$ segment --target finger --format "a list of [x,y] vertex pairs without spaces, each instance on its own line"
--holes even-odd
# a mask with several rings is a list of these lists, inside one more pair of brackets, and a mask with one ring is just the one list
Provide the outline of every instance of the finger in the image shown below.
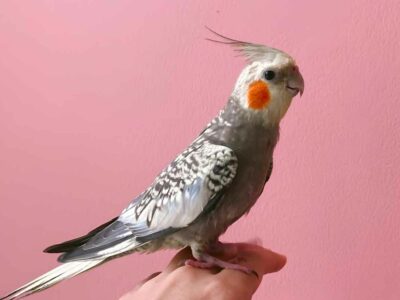
[[261,282],[263,274],[277,272],[286,264],[286,257],[282,255],[256,245],[244,244],[238,244],[238,261],[236,263],[248,267],[256,272],[258,276],[254,276],[238,271],[229,269],[225,269],[217,275],[220,280],[230,282],[237,288],[241,290],[247,290],[251,295],[255,292]]
[[256,260],[256,263],[260,263],[261,259],[261,265],[263,268],[263,274],[278,272],[280,270],[284,267],[287,261],[286,256],[260,246],[254,245],[245,245],[249,251],[249,255]]
[[194,259],[192,255],[192,253],[190,247],[186,247],[178,252],[172,259],[168,265],[162,273],[164,274],[168,274],[174,271],[179,268],[184,268],[193,271],[199,271],[202,273],[206,272],[208,273],[212,271],[211,269],[204,269],[196,268],[188,266],[185,266],[185,262],[190,259]]
[[217,267],[213,268],[199,268],[191,266],[186,266],[185,262],[190,259],[194,259],[192,253],[190,247],[187,247],[178,252],[172,259],[160,276],[160,278],[164,278],[173,272],[176,273],[177,269],[183,272],[179,272],[179,276],[183,275],[193,276],[197,278],[208,276],[211,274],[216,274],[221,270]]
[[193,258],[190,247],[186,247],[178,252],[172,259],[163,272],[164,273],[170,273],[177,269],[178,268],[183,266],[186,260],[190,259],[194,259]]
[[134,290],[138,289],[144,284],[150,280],[155,278],[156,277],[161,274],[160,270],[159,272],[156,272],[150,275],[135,285]]

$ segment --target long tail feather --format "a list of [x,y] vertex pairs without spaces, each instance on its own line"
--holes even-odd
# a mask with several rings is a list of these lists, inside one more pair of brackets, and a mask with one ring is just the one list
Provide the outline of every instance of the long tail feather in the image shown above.
[[70,278],[90,269],[100,264],[105,260],[101,259],[98,259],[96,260],[91,260],[71,262],[63,264],[57,267],[35,279],[19,288],[8,295],[0,299],[1,300],[9,300],[18,299],[26,296],[30,294],[38,292],[48,288],[56,284],[65,279]]

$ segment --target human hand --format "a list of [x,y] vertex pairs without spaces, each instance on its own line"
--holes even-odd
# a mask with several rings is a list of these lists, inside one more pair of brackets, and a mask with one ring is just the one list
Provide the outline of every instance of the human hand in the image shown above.
[[190,249],[186,248],[180,251],[171,261],[164,271],[153,274],[148,277],[132,290],[120,298],[120,300],[201,300],[205,299],[216,300],[245,300],[250,299],[257,289],[260,284],[264,274],[276,272],[283,268],[286,263],[286,257],[256,245],[240,243],[236,244],[237,253],[223,253],[218,257],[226,261],[235,257],[241,265],[247,266],[254,270],[260,276],[249,275],[239,271],[226,269],[201,269],[183,265],[185,260],[192,258]]

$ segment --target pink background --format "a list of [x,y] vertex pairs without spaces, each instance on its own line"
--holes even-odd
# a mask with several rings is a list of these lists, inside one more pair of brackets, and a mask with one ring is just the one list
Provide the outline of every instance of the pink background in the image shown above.
[[[260,236],[266,246],[286,254],[289,262],[282,272],[267,277],[254,299],[301,299],[399,299],[400,291],[400,170],[399,165],[400,127],[400,50],[399,1],[268,1],[69,1],[4,1],[0,1],[0,240],[0,295],[56,265],[55,256],[40,253],[47,245],[80,235],[118,214],[127,203],[150,183],[159,170],[187,145],[225,103],[243,63],[230,49],[207,42],[204,24],[235,38],[264,43],[284,49],[296,58],[306,81],[305,95],[300,99],[296,98],[282,125],[281,139],[275,153],[275,169],[267,188],[250,215],[232,226],[223,239],[231,241],[241,241]],[[116,299],[141,279],[164,266],[173,253],[163,252],[151,256],[133,255],[115,261],[60,285],[30,299]]]

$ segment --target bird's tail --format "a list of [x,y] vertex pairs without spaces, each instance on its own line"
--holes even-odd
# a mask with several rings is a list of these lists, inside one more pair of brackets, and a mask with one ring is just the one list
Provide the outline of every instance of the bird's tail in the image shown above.
[[56,284],[65,279],[70,278],[88,270],[102,263],[105,259],[98,259],[92,260],[77,261],[65,263],[57,267],[35,279],[12,292],[8,295],[0,299],[1,300],[7,300],[18,299],[26,296],[30,294],[38,292],[48,288]]

